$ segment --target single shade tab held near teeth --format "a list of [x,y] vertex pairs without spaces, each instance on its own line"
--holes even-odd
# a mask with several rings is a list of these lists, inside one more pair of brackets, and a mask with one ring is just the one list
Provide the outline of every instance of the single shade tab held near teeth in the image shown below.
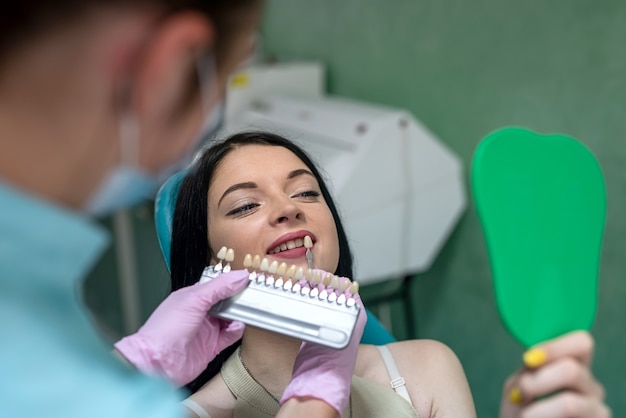
[[311,249],[313,245],[311,237],[307,235],[307,236],[304,237],[304,245],[306,249],[306,253],[305,254],[309,268],[312,269],[314,268]]

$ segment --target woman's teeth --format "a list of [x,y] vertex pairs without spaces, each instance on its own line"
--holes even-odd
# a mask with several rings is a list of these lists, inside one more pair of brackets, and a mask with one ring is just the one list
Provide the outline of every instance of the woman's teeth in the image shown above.
[[304,245],[304,240],[299,238],[295,240],[291,240],[284,243],[269,251],[268,254],[276,254],[282,251],[290,250],[296,248],[303,247]]

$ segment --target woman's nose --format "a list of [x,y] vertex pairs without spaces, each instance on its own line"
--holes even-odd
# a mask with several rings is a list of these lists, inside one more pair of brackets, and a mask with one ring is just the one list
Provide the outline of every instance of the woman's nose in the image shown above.
[[297,220],[303,220],[303,213],[300,207],[294,202],[290,199],[286,199],[280,202],[277,202],[277,206],[273,217],[275,224],[280,224]]

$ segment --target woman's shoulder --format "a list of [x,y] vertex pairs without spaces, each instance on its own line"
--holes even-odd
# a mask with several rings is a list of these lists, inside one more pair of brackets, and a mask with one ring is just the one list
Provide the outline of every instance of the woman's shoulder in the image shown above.
[[[438,341],[426,340],[410,340],[393,343],[387,345],[399,374],[404,380],[412,402],[420,417],[443,416],[475,417],[473,410],[473,403],[466,378],[461,364],[454,352],[446,345]],[[354,374],[386,387],[390,387],[390,380],[389,373],[377,346],[369,345],[362,345],[359,350]],[[446,405],[451,402],[459,404],[454,409]]]
[[[439,369],[449,367],[459,367],[460,363],[452,350],[446,345],[438,341],[426,339],[409,340],[386,344],[401,375],[404,370],[417,371],[421,377],[427,378],[431,372],[435,372]],[[387,381],[387,369],[377,346],[373,345],[361,345],[358,353],[355,374],[367,378],[383,378]]]

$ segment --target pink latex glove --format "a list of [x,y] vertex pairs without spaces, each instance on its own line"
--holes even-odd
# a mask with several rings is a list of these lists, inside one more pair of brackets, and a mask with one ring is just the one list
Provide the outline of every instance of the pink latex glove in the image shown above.
[[336,409],[340,417],[348,403],[359,344],[367,321],[367,314],[358,293],[355,298],[360,309],[355,327],[348,345],[342,351],[310,342],[303,342],[296,360],[291,380],[284,392],[280,402],[281,406],[292,397],[303,398],[314,398],[322,400]]
[[248,272],[244,270],[234,270],[205,283],[192,285],[173,292],[162,302],[137,332],[118,341],[114,346],[127,360],[144,373],[164,376],[180,386],[188,383],[198,376],[218,353],[242,337],[244,324],[237,322],[231,322],[208,316],[207,311],[216,303],[241,291],[248,283]]

